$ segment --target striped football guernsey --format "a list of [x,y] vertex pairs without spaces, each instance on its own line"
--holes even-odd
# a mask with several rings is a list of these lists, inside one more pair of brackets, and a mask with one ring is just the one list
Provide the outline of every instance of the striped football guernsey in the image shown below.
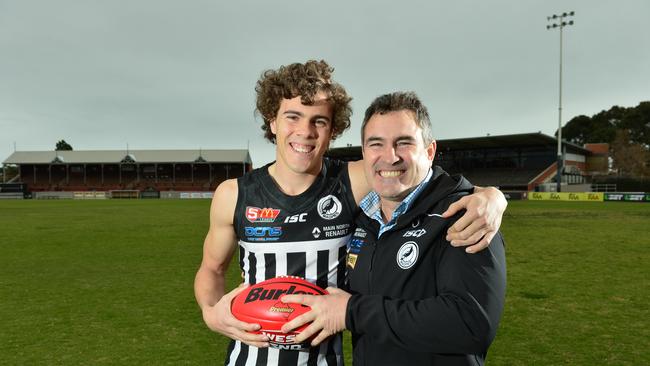
[[[284,195],[268,172],[268,165],[250,172],[238,179],[238,199],[233,222],[239,242],[239,264],[246,282],[253,284],[275,277],[285,275],[300,276],[322,287],[339,287],[344,284],[346,247],[354,217],[358,211],[351,191],[347,163],[324,158],[323,169],[310,188],[298,196]],[[225,365],[276,365],[285,366],[308,365],[343,365],[341,334],[307,351],[298,351],[251,347],[237,341],[231,341]]]

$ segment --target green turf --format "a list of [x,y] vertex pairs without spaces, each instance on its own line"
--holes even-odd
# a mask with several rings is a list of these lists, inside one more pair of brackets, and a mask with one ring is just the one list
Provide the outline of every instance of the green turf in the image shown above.
[[[205,200],[191,201],[141,200],[140,201],[0,201],[0,365],[131,365],[222,364],[227,341],[205,328],[193,297],[193,277],[200,260],[202,242],[207,226],[209,202]],[[489,352],[488,365],[650,365],[650,313],[650,205],[637,203],[511,202],[503,225],[508,257],[508,293],[505,313],[496,339]],[[231,288],[239,277],[234,265],[231,269]]]

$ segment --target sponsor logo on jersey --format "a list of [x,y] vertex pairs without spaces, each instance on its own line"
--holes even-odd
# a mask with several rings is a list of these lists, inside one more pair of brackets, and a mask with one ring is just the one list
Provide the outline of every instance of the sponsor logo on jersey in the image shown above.
[[398,251],[396,258],[398,266],[403,269],[408,269],[412,267],[416,263],[419,253],[419,248],[416,242],[410,241],[403,244]]
[[284,221],[284,223],[289,223],[306,222],[306,219],[307,213],[303,213],[294,215],[291,216],[287,216]]
[[355,231],[354,236],[356,237],[365,238],[367,236],[367,232],[363,229],[361,228],[357,228]]
[[277,217],[280,213],[281,209],[267,208],[262,208],[247,206],[246,208],[245,215],[248,221],[252,223],[261,222],[274,222]]
[[271,348],[283,350],[306,350],[311,346],[307,343],[296,344],[295,341],[296,334],[290,334],[278,333],[270,331],[262,331],[261,334],[266,335],[269,339],[269,344]]
[[282,233],[282,227],[245,227],[245,235],[249,241],[273,241],[278,240]]
[[328,195],[328,196],[321,198],[318,203],[317,208],[318,214],[324,219],[330,220],[335,218],[339,216],[342,211],[342,207],[341,203],[338,198],[333,195]]
[[314,227],[313,231],[312,229],[312,234],[315,239],[316,237],[316,239],[320,237],[321,233],[321,231],[318,227]]
[[360,253],[361,249],[365,244],[365,241],[361,239],[356,238],[352,238],[348,243],[348,253],[356,254]]
[[336,237],[348,235],[350,226],[350,224],[339,224],[337,225],[323,226],[322,229],[325,235],[325,237],[331,238],[332,237]]
[[425,234],[426,234],[426,230],[424,229],[419,229],[415,230],[411,230],[407,231],[403,234],[403,237],[420,237]]

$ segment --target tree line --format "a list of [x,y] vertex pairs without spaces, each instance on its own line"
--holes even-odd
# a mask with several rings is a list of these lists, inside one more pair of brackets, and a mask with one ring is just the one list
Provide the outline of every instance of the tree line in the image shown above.
[[604,110],[590,117],[584,115],[580,115],[573,118],[562,128],[563,139],[581,145],[588,143],[606,143],[610,145],[611,168],[621,176],[650,177],[650,101],[642,101],[635,107],[627,107],[613,106],[608,110]]

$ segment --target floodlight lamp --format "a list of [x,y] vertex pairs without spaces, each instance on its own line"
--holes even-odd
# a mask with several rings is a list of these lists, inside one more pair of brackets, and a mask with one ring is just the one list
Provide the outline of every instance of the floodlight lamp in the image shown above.
[[574,22],[572,19],[570,22],[569,20],[569,25],[573,25],[574,23]]
[[562,23],[561,21],[561,26],[566,26],[567,24],[567,23],[563,21]]
[[554,14],[552,17],[554,19],[556,19],[558,16]]
[[551,28],[551,27],[552,26],[548,25],[546,26],[547,30]]
[[572,10],[569,14],[569,15],[574,16],[575,14],[574,10],[573,12]]
[[562,12],[562,17],[566,17],[567,15],[567,14],[565,11],[563,14]]

